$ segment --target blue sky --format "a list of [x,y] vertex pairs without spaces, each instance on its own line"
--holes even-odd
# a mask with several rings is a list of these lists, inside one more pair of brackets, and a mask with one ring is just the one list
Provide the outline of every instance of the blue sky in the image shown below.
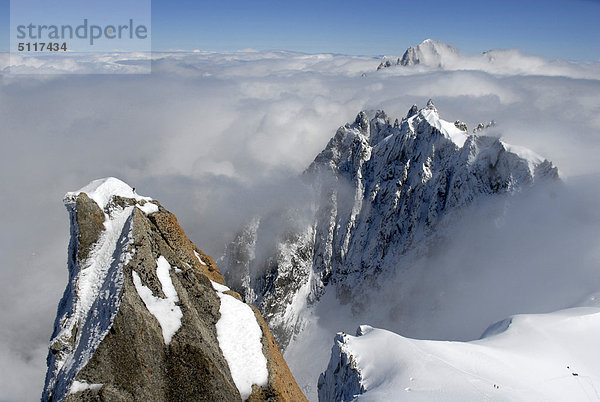
[[[600,60],[600,0],[571,0],[435,1],[399,1],[385,0],[367,1],[347,0],[323,1],[305,0],[301,2],[255,0],[213,1],[184,0],[180,1],[152,0],[152,44],[154,50],[187,49],[226,51],[245,49],[286,49],[313,53],[325,52],[366,55],[397,54],[427,38],[432,38],[452,44],[466,53],[476,53],[495,48],[517,48],[527,53],[546,57],[576,60]],[[8,50],[9,0],[0,0],[0,50]]]

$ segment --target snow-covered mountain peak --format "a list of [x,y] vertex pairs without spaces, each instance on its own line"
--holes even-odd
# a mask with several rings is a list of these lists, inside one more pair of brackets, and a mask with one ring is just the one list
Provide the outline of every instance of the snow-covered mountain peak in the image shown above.
[[76,191],[72,192],[68,192],[65,196],[65,201],[71,201],[77,198],[80,194],[84,193],[95,202],[103,211],[115,195],[116,196],[133,199],[137,201],[152,201],[152,198],[138,195],[133,188],[126,183],[114,177],[108,177],[106,178],[98,179],[91,182],[87,185]]
[[[478,165],[482,168],[492,169],[495,175],[500,174],[498,169],[503,169],[501,175],[518,176],[528,182],[533,182],[536,169],[540,169],[550,176],[554,177],[558,175],[556,168],[542,157],[526,148],[505,143],[496,137],[484,135],[486,127],[491,127],[495,122],[479,127],[470,135],[466,125],[459,120],[452,122],[443,119],[431,98],[421,110],[416,104],[410,108],[405,118],[392,124],[387,114],[383,110],[359,112],[353,124],[347,124],[339,128],[324,150],[316,158],[306,172],[329,171],[334,171],[353,181],[364,177],[360,170],[366,166],[377,167],[382,158],[389,161],[401,156],[408,170],[414,171],[416,162],[423,165],[423,172],[412,180],[427,182],[438,163],[465,167]],[[454,161],[444,160],[451,157]]]
[[406,119],[407,119],[417,114],[419,110],[418,107],[419,106],[415,104],[414,103],[408,111],[406,115]]
[[460,55],[458,50],[452,46],[442,42],[430,39],[426,39],[417,46],[411,46],[405,51],[402,57],[385,57],[378,67],[378,70],[395,65],[409,66],[420,65],[424,65],[442,68],[449,61],[457,59]]
[[94,181],[81,189],[65,195],[65,205],[69,213],[71,237],[68,254],[69,281],[59,304],[47,360],[48,367],[42,400],[58,402],[65,400],[131,400],[133,395],[140,400],[196,400],[200,394],[210,400],[264,400],[263,394],[278,400],[305,400],[259,312],[242,302],[239,295],[229,290],[215,263],[189,240],[175,217],[156,201],[137,195],[129,185],[114,177]]
[[[339,129],[335,136],[330,142],[322,155],[316,159],[322,160],[324,156],[335,150],[335,154],[341,156],[359,137],[364,146],[374,147],[383,139],[391,140],[396,135],[409,135],[420,138],[420,140],[428,142],[436,140],[436,135],[447,139],[454,143],[458,148],[462,147],[469,136],[466,130],[466,126],[462,127],[458,124],[441,119],[440,114],[431,98],[424,108],[419,109],[416,104],[411,107],[404,118],[399,123],[397,118],[393,124],[387,114],[383,110],[373,111],[363,111],[359,112],[353,124],[347,124]],[[340,158],[328,158],[333,161]]]
[[420,64],[433,65],[442,67],[444,62],[448,57],[455,58],[459,53],[456,48],[443,42],[437,41],[430,39],[425,39],[422,43],[415,47],[412,46],[408,48],[400,60],[399,64],[403,66],[408,66]]
[[464,123],[443,120],[433,102],[429,101],[424,108],[411,107],[406,117],[393,122],[384,111],[361,111],[353,122],[341,126],[303,174],[316,197],[304,220],[272,244],[273,238],[263,238],[261,224],[278,218],[267,216],[244,229],[227,249],[223,260],[228,278],[233,288],[243,294],[248,302],[256,303],[263,312],[280,344],[285,348],[291,338],[303,328],[303,314],[329,290],[339,301],[359,311],[370,296],[368,290],[376,286],[379,275],[390,275],[400,269],[408,271],[415,258],[426,251],[435,238],[444,239],[443,227],[476,199],[517,192],[538,182],[559,177],[552,163],[522,148],[508,145],[497,138],[476,133],[469,134]]
[[432,99],[429,99],[426,105],[426,109],[431,110],[435,110],[437,113],[437,110]]
[[429,99],[425,107],[420,109],[415,103],[408,111],[405,118],[392,126],[390,117],[382,110],[374,111],[363,111],[359,112],[354,122],[355,126],[347,125],[340,129],[354,127],[354,131],[348,132],[341,130],[346,134],[359,135],[371,146],[375,146],[381,140],[394,134],[401,134],[411,133],[422,140],[435,141],[435,134],[438,133],[455,144],[458,148],[462,148],[470,137],[474,137],[469,141],[470,147],[476,144],[479,148],[492,146],[517,156],[527,162],[532,168],[544,162],[545,158],[524,147],[512,145],[498,139],[484,135],[486,129],[495,126],[494,120],[486,125],[480,123],[470,135],[466,124],[456,119],[454,123],[442,119],[439,112],[432,99]]
[[[322,160],[334,150],[335,155],[340,156],[359,139],[366,146],[375,147],[382,139],[392,140],[390,136],[403,135],[411,135],[425,141],[435,140],[437,134],[455,143],[457,147],[462,147],[468,137],[466,128],[460,128],[457,124],[441,119],[440,114],[433,101],[430,98],[425,107],[420,109],[416,104],[409,109],[405,117],[399,122],[397,118],[393,124],[389,116],[383,110],[365,110],[358,113],[353,124],[347,124],[339,129],[322,154],[315,160]],[[328,161],[335,161],[340,158],[328,158]]]

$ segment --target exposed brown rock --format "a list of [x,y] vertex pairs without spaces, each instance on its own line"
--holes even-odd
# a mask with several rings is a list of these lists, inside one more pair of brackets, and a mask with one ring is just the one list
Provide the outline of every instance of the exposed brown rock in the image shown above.
[[[110,330],[87,363],[76,375],[74,380],[91,384],[102,384],[101,387],[66,395],[66,401],[176,401],[195,400],[218,401],[239,401],[241,397],[234,383],[227,363],[219,346],[215,325],[220,317],[220,300],[209,280],[224,284],[224,280],[214,261],[203,253],[188,239],[175,216],[153,201],[160,209],[149,215],[134,207],[131,225],[133,240],[129,245],[131,258],[123,267],[122,299]],[[250,401],[306,401],[295,381],[259,311],[252,306],[258,322],[263,332],[263,352],[267,360],[268,384],[264,387],[254,386]],[[133,282],[132,271],[136,272],[144,285],[150,289],[155,296],[165,298],[156,270],[156,261],[162,255],[172,267],[170,277],[179,297],[178,305],[182,312],[181,326],[173,336],[169,345],[165,345],[161,328],[156,318],[150,313],[137,291]],[[89,197],[82,193],[76,199],[76,222],[78,226],[78,262],[91,258],[88,251],[98,239],[103,229],[104,213]],[[137,204],[135,199],[115,197],[110,206],[121,208]],[[239,294],[229,290],[227,293],[241,301]],[[198,254],[206,266],[199,262],[194,252]]]
[[[193,244],[188,238],[178,222],[176,217],[156,203],[159,207],[159,212],[150,215],[149,218],[154,224],[164,239],[185,262],[195,268],[201,271],[210,279],[221,284],[225,284],[225,280],[218,269],[216,263]],[[200,264],[193,251],[197,252],[202,260],[206,265]]]
[[81,193],[76,202],[77,214],[77,227],[79,228],[78,239],[79,244],[78,255],[79,262],[87,258],[91,246],[98,241],[99,236],[104,229],[104,223],[105,217],[104,213],[97,204],[84,193]]
[[253,389],[253,392],[248,399],[248,401],[262,401],[266,400],[273,401],[307,401],[306,396],[302,393],[288,367],[286,362],[261,313],[255,306],[251,306],[254,312],[256,318],[263,332],[263,353],[267,359],[267,364],[269,375],[269,381],[267,389]]

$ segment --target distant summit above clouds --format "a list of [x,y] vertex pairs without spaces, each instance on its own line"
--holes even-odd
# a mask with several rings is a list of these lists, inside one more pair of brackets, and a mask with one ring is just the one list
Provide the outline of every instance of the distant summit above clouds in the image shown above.
[[597,72],[592,67],[593,63],[588,65],[573,63],[563,60],[550,60],[535,56],[527,55],[516,49],[495,49],[486,51],[479,55],[466,55],[453,46],[443,42],[431,39],[426,39],[418,45],[409,47],[402,56],[384,56],[376,70],[386,69],[390,67],[404,67],[427,70],[433,69],[450,70],[478,70],[493,74],[506,75],[532,75],[565,76],[576,78],[598,78]]
[[409,47],[404,54],[400,62],[401,65],[406,66],[414,65],[422,63],[429,65],[437,65],[442,66],[442,61],[446,59],[458,56],[458,51],[455,47],[439,41],[435,41],[431,39],[427,39],[416,47]]
[[454,47],[443,42],[430,39],[427,39],[417,46],[412,46],[407,49],[401,58],[399,56],[394,64],[390,60],[382,61],[378,67],[378,70],[395,65],[410,66],[421,64],[429,66],[443,68],[443,63],[456,58],[459,56],[459,51]]

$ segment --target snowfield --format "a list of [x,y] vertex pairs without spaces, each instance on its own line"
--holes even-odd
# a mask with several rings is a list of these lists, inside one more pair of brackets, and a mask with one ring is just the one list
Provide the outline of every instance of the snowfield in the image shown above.
[[[451,342],[410,339],[385,330],[362,326],[358,329],[357,336],[338,334],[328,369],[321,377],[319,387],[319,400],[350,400],[354,398],[363,401],[403,400],[410,401],[479,401],[485,400],[552,401],[577,401],[600,400],[600,350],[597,346],[600,329],[600,307],[580,307],[547,314],[518,315],[490,327],[487,337],[472,342]],[[351,374],[345,377],[341,373]]]

